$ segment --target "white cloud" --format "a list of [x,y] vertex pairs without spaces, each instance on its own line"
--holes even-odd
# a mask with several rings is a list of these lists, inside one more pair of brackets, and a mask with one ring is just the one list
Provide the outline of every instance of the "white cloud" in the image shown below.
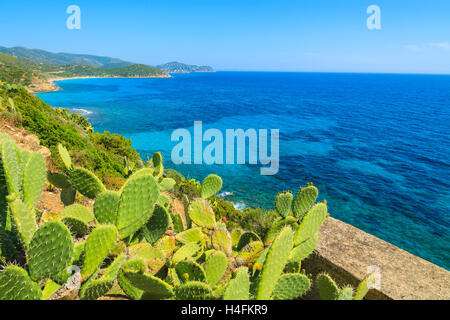
[[442,49],[446,50],[450,50],[450,43],[448,42],[438,42],[434,43],[428,43],[428,46]]
[[404,45],[404,48],[410,51],[414,51],[415,52],[423,50],[423,47],[419,45]]

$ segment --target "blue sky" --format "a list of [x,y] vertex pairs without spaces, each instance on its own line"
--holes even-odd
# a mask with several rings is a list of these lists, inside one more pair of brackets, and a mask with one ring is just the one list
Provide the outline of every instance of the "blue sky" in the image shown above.
[[[22,46],[58,52],[83,53],[112,56],[135,62],[153,65],[175,60],[195,64],[208,64],[219,70],[354,72],[436,73],[450,73],[450,0],[305,0],[190,0],[108,1],[98,0],[10,1],[0,0],[0,46]],[[66,26],[66,8],[73,3],[81,8],[81,30],[68,30]],[[374,4],[381,8],[381,30],[367,30],[367,6]]]

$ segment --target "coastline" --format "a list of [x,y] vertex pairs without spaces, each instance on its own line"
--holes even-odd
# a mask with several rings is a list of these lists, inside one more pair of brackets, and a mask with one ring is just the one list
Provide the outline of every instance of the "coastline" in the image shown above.
[[149,76],[135,76],[131,77],[109,76],[88,76],[66,77],[59,77],[49,78],[44,81],[34,82],[31,87],[30,85],[29,92],[33,94],[59,91],[62,89],[54,83],[60,81],[70,80],[83,79],[99,79],[106,78],[123,79],[156,78],[172,78],[172,76],[168,74],[165,75]]

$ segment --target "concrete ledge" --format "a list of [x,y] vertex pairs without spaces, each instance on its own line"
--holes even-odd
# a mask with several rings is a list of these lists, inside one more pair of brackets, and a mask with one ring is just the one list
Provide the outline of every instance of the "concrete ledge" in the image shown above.
[[[330,217],[325,222],[319,232],[319,243],[314,253],[303,262],[302,268],[314,276],[320,272],[328,272],[340,286],[349,285],[356,286],[367,274],[367,267],[372,266],[378,266],[381,276],[381,286],[379,290],[375,289],[370,290],[366,299],[380,299],[435,300],[450,299],[450,272],[378,238],[350,225]],[[312,299],[316,293],[312,292]]]

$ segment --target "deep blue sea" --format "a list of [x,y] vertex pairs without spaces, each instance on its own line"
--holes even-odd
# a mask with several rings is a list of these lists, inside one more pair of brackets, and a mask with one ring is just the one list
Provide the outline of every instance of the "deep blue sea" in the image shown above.
[[[98,132],[108,131],[122,134],[133,140],[133,145],[144,159],[155,151],[162,151],[165,166],[200,180],[211,173],[218,173],[224,180],[223,195],[237,206],[260,206],[271,207],[276,193],[283,190],[297,190],[298,186],[312,182],[320,189],[320,199],[326,199],[332,216],[351,224],[445,268],[450,267],[450,76],[422,75],[231,72],[179,74],[167,79],[82,79],[57,82],[63,91],[39,94],[41,98],[52,106],[68,108],[86,114]],[[203,121],[203,128],[232,129],[280,129],[280,170],[276,176],[260,176],[260,165],[173,165],[170,157],[172,148],[178,143],[170,140],[171,133],[178,128],[192,129],[194,120]]]

